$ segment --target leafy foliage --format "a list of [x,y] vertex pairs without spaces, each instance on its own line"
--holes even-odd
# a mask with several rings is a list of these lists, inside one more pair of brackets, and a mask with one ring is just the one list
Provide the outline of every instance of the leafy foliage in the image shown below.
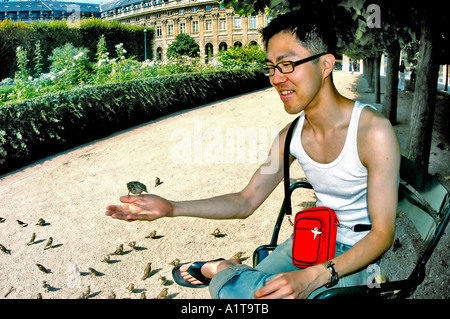
[[265,52],[259,49],[259,47],[254,45],[248,45],[243,47],[232,47],[225,51],[221,51],[218,55],[217,59],[223,66],[228,68],[243,67],[248,67],[261,65],[262,66],[265,62]]
[[199,46],[192,37],[186,34],[181,33],[177,35],[176,40],[170,44],[167,53],[168,58],[173,57],[178,58],[182,56],[186,56],[194,58],[199,56],[200,51]]
[[[71,43],[67,43],[63,46],[54,49],[48,59],[51,63],[49,73],[44,73],[37,77],[31,77],[27,67],[28,63],[26,52],[20,46],[17,52],[18,71],[15,78],[0,94],[0,102],[28,99],[51,93],[73,89],[90,84],[103,84],[159,76],[204,71],[228,70],[246,68],[258,68],[264,63],[265,53],[256,46],[248,46],[241,48],[232,48],[228,51],[224,51],[216,58],[206,65],[200,62],[200,58],[192,58],[184,55],[179,57],[168,59],[161,63],[157,63],[149,61],[139,62],[133,57],[127,57],[128,52],[121,43],[117,44],[111,58],[104,35],[101,35],[98,41],[94,62],[89,61],[89,50],[81,47],[76,47]],[[35,50],[34,60],[40,59],[39,52]]]
[[0,22],[0,58],[2,62],[0,65],[0,79],[8,77],[13,77],[16,70],[16,48],[20,46],[27,51],[28,57],[32,65],[29,66],[30,70],[34,70],[36,61],[33,60],[32,56],[35,50],[38,40],[42,57],[40,62],[42,65],[42,72],[48,72],[52,62],[47,59],[55,48],[60,47],[68,43],[72,43],[74,47],[84,47],[89,50],[88,56],[89,60],[94,60],[98,41],[101,35],[104,35],[107,43],[107,50],[113,54],[116,45],[122,43],[126,51],[133,56],[142,61],[144,58],[144,30],[146,30],[146,36],[148,52],[153,52],[152,48],[154,32],[154,29],[137,26],[133,26],[126,24],[122,24],[116,21],[103,21],[97,18],[90,18],[82,20],[79,26],[71,27],[64,21],[39,21],[28,24],[20,22],[13,22],[7,19]]

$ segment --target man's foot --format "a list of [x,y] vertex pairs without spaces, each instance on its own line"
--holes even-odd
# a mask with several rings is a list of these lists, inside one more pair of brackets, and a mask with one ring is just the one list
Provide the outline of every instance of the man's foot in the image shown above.
[[177,283],[184,286],[197,287],[199,288],[208,285],[213,276],[219,272],[233,265],[242,263],[239,260],[235,259],[226,260],[222,259],[205,262],[188,263],[180,265],[174,268],[173,273],[174,278]]

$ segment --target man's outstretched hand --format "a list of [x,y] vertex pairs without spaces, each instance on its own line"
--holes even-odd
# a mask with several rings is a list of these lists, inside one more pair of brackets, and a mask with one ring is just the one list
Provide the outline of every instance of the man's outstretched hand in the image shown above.
[[156,195],[148,194],[137,196],[121,196],[120,201],[124,205],[107,205],[105,214],[114,218],[128,221],[141,220],[146,220],[151,221],[163,217],[170,216],[173,211],[174,207],[170,202],[163,198]]

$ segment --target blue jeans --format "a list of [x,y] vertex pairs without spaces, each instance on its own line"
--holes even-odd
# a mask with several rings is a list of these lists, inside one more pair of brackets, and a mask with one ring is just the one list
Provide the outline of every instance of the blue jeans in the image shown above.
[[[292,248],[292,236],[287,240],[281,244],[268,256],[264,259],[254,268],[241,264],[231,266],[216,274],[211,281],[209,287],[210,295],[216,299],[253,299],[255,291],[264,286],[266,282],[280,273],[295,271],[300,270],[292,264],[292,258],[291,254]],[[364,268],[358,272],[340,278],[338,284],[334,287],[346,287],[360,285],[366,285],[369,274]],[[340,255],[352,247],[338,242],[336,245],[336,256]],[[321,287],[313,292],[308,298],[312,298],[326,289],[325,287]]]

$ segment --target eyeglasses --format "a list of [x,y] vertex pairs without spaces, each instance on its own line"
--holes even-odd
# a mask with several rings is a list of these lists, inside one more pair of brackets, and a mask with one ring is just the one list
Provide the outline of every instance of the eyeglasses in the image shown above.
[[265,76],[273,76],[275,73],[275,68],[279,70],[282,74],[286,74],[291,73],[294,71],[296,65],[297,66],[316,59],[325,54],[327,54],[326,52],[318,54],[314,55],[307,58],[296,61],[287,61],[281,62],[275,65],[269,65],[263,66],[263,72]]

